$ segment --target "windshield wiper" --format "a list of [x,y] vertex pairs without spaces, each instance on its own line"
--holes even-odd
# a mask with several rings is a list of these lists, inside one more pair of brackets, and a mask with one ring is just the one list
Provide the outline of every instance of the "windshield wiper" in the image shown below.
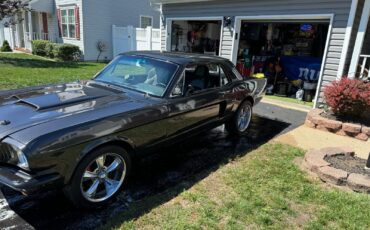
[[117,84],[110,82],[99,80],[93,80],[96,82],[102,84],[107,87],[114,88],[112,89],[118,90],[124,93],[125,93],[127,92],[123,90],[123,86],[121,86]]

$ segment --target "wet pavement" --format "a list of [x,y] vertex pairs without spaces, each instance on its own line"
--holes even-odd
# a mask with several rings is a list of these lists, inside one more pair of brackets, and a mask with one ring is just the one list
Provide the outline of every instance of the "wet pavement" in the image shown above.
[[[219,127],[184,143],[179,147],[168,149],[159,156],[154,156],[138,163],[129,184],[126,188],[109,207],[92,211],[75,210],[64,196],[61,191],[52,191],[26,197],[9,189],[2,187],[0,194],[0,229],[93,229],[103,225],[113,216],[125,210],[129,205],[135,205],[135,201],[157,194],[169,189],[176,188],[171,197],[157,202],[151,208],[159,206],[219,168],[222,165],[237,157],[241,157],[276,136],[287,132],[303,124],[306,115],[304,112],[282,108],[274,105],[262,103],[255,108],[255,114],[248,133],[244,136],[239,138],[231,137],[224,131],[223,127]],[[134,219],[143,214],[139,212],[129,217]]]

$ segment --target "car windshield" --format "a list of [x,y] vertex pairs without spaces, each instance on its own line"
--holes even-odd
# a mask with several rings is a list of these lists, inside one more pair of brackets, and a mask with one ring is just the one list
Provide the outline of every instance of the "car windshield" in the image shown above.
[[101,73],[96,76],[94,80],[116,85],[148,94],[154,96],[162,97],[171,81],[178,67],[177,65],[163,61],[153,59],[144,57],[134,56],[129,56],[121,55],[111,62]]

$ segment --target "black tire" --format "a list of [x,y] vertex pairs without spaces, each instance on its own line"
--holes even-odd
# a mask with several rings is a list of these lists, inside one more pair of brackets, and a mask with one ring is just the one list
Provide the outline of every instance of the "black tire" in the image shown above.
[[[229,134],[234,135],[241,135],[247,131],[249,127],[251,121],[252,115],[253,110],[252,103],[248,101],[243,101],[245,102],[242,102],[237,110],[231,119],[225,123],[225,128]],[[242,130],[239,129],[238,124],[238,120],[239,114],[240,114],[242,109],[245,108],[246,106],[249,110],[250,108],[250,113],[249,120],[246,122],[248,123],[246,128]]]
[[[131,166],[132,165],[130,157],[128,153],[125,149],[118,146],[111,145],[113,146],[105,146],[97,149],[88,154],[79,164],[75,170],[74,174],[71,179],[70,184],[64,188],[64,192],[67,197],[72,203],[75,207],[83,209],[93,209],[105,206],[112,202],[122,189],[127,182],[127,180],[130,176]],[[93,202],[87,199],[83,194],[82,187],[81,183],[86,169],[91,166],[96,159],[108,153],[114,153],[119,156],[124,160],[124,164],[126,169],[123,181],[116,192],[107,199],[103,201],[99,202]]]

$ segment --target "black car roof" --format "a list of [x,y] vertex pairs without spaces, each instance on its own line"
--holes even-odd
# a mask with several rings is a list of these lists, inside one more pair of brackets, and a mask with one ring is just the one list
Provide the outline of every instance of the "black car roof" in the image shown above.
[[212,61],[226,62],[229,60],[227,59],[216,56],[212,56],[201,54],[187,53],[177,52],[155,51],[133,51],[131,52],[123,53],[120,55],[125,55],[140,56],[152,58],[161,60],[168,61],[182,65],[192,63]]

